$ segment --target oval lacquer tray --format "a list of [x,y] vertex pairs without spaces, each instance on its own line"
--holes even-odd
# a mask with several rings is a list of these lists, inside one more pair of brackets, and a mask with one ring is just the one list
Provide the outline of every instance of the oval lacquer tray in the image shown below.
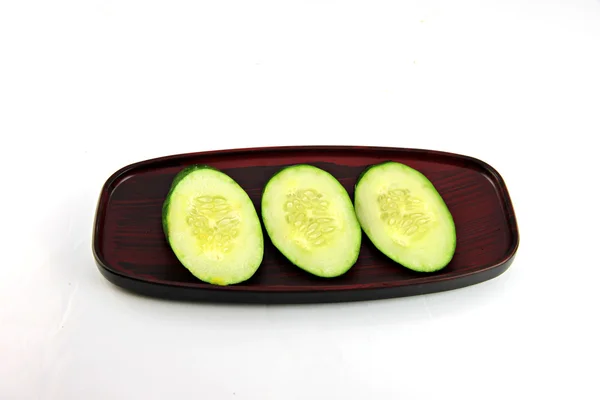
[[[170,299],[253,303],[303,303],[353,301],[407,296],[456,289],[494,278],[503,273],[512,262],[519,244],[518,227],[508,191],[502,177],[492,167],[476,158],[436,151],[396,148],[337,146],[302,146],[222,150],[169,156],[140,162],[124,167],[108,178],[101,191],[94,222],[93,251],[100,272],[111,282],[126,289],[140,294]],[[359,258],[354,267],[342,277],[327,279],[315,277],[292,265],[273,246],[265,232],[265,249],[263,262],[256,274],[246,282],[230,286],[214,286],[199,281],[178,262],[165,239],[161,224],[162,205],[173,178],[184,167],[194,164],[206,164],[226,172],[248,192],[260,216],[260,196],[265,183],[280,168],[291,164],[307,163],[320,167],[338,178],[353,199],[355,181],[366,166],[388,160],[398,161],[417,169],[428,177],[441,194],[454,218],[457,234],[456,252],[452,262],[439,272],[426,274],[413,272],[393,262],[379,252],[364,234]]]

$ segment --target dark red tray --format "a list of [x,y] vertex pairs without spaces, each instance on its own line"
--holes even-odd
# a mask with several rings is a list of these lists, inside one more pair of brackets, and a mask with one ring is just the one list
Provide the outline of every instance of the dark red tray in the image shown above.
[[[100,271],[112,283],[139,294],[171,299],[255,303],[291,303],[332,302],[390,298],[456,289],[491,279],[503,273],[513,261],[519,242],[518,227],[508,191],[500,175],[489,165],[471,157],[435,151],[373,147],[309,146],[224,150],[171,156],[139,162],[125,167],[113,174],[102,187],[94,223],[93,252]],[[338,178],[353,198],[355,181],[365,166],[386,160],[399,161],[419,170],[430,179],[446,202],[454,218],[457,231],[457,247],[455,256],[450,264],[440,272],[429,274],[416,273],[395,264],[380,253],[364,234],[360,255],[356,265],[344,276],[333,279],[317,278],[293,266],[275,249],[265,232],[265,248],[264,261],[255,275],[247,282],[232,286],[222,287],[206,284],[193,277],[176,259],[164,237],[161,225],[161,207],[173,178],[178,171],[191,164],[207,164],[222,170],[231,176],[247,191],[260,215],[260,196],[263,187],[271,175],[283,166],[299,163],[309,163],[325,169]]]

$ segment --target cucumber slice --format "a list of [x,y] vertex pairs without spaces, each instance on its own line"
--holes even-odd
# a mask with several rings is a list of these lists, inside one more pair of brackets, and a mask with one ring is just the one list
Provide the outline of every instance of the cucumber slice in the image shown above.
[[313,275],[326,278],[339,276],[347,272],[357,261],[360,249],[362,232],[354,211],[353,205],[348,193],[338,180],[326,171],[311,165],[300,164],[284,168],[270,178],[264,189],[262,199],[262,218],[268,235],[275,246],[291,263]]
[[203,165],[196,165],[186,168],[176,175],[163,206],[163,228],[170,247],[180,262],[198,279],[211,284],[223,286],[239,283],[251,278],[262,262],[264,250],[263,232],[257,212],[247,193],[228,175],[214,168]]
[[420,272],[433,272],[444,268],[454,256],[456,245],[456,232],[453,218],[443,199],[430,181],[420,172],[406,165],[395,162],[385,162],[368,167],[360,176],[355,187],[355,208],[358,219],[367,236],[376,247],[389,258],[409,269]]

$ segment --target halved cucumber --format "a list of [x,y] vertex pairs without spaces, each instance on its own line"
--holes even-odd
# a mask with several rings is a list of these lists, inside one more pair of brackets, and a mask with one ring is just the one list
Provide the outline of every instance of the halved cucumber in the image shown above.
[[327,278],[340,276],[348,271],[357,261],[360,249],[362,233],[348,193],[338,180],[326,171],[311,165],[300,164],[284,168],[273,176],[266,185],[262,197],[262,217],[267,233],[275,246],[288,260],[298,267],[314,275]]
[[224,286],[242,282],[252,277],[259,267],[263,258],[264,246],[262,229],[255,207],[246,192],[228,175],[211,167],[199,165],[183,169],[174,179],[163,206],[163,228],[169,244],[178,260],[198,279],[211,284]]
[[367,168],[360,176],[355,187],[355,208],[358,219],[364,231],[374,245],[389,258],[409,269],[421,272],[433,272],[444,268],[454,256],[456,245],[456,232],[453,218],[443,199],[430,181],[420,172],[403,164],[395,162],[385,162]]

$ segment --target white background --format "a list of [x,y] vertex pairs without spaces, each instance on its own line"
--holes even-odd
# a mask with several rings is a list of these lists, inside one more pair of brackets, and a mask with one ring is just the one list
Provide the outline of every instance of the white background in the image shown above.
[[[598,399],[599,327],[598,151],[594,139],[600,132],[600,0],[545,1],[457,0],[370,1],[314,0],[264,1],[5,0],[0,3],[1,256],[0,261],[0,399],[367,399],[498,399],[527,398]],[[175,303],[138,297],[117,289],[98,273],[91,254],[92,223],[100,187],[112,172],[129,163],[169,154],[227,148],[303,144],[383,145],[444,150],[478,157],[494,166],[506,180],[516,210],[522,241],[512,268],[495,280],[453,292],[384,301],[316,306],[235,306]]]

